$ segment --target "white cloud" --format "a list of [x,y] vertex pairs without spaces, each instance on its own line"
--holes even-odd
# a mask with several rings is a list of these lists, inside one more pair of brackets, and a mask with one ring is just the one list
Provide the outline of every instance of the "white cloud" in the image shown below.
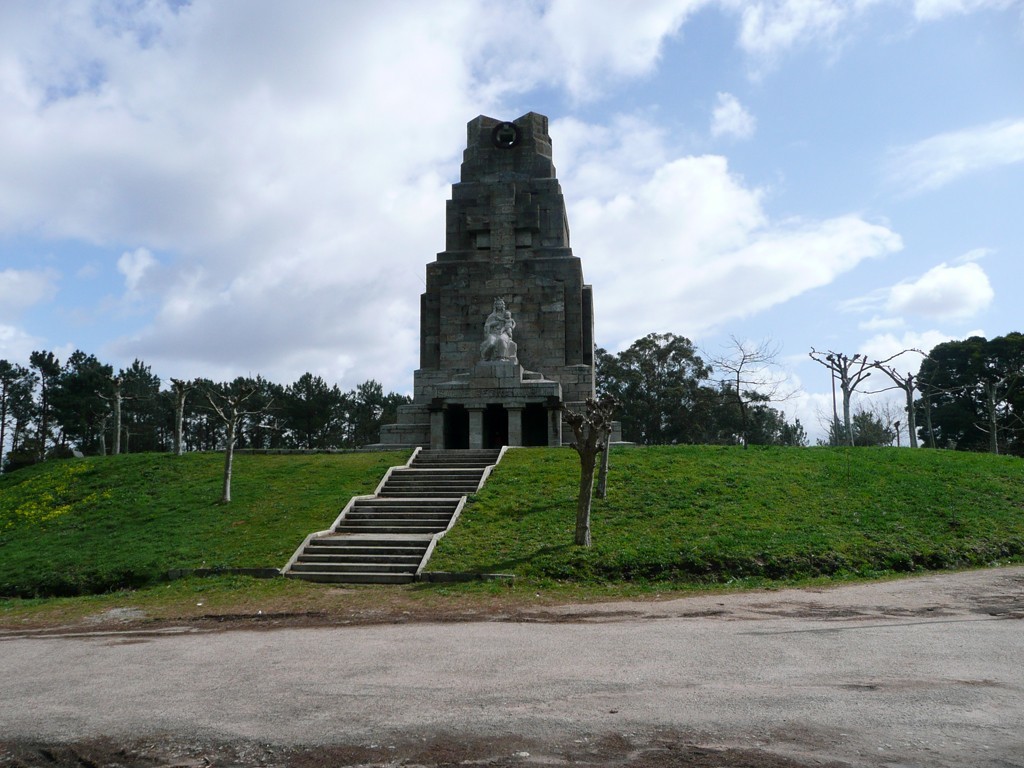
[[144,278],[158,262],[147,248],[139,248],[133,251],[123,253],[117,263],[118,270],[125,278],[126,290],[130,296],[137,293]]
[[899,328],[905,325],[903,318],[897,317],[883,317],[876,315],[869,320],[858,323],[859,330],[872,331],[886,330]]
[[937,135],[912,145],[894,150],[890,154],[888,174],[894,183],[912,193],[934,190],[951,183],[966,175],[1024,161],[1024,119],[1010,119]]
[[[893,5],[906,6],[901,0],[779,0],[719,0],[719,6],[740,13],[738,44],[752,59],[754,77],[760,77],[765,69],[770,69],[783,53],[804,46],[817,45],[834,54],[840,51],[851,35],[857,32],[856,25],[875,6]],[[917,22],[932,22],[951,15],[965,15],[988,10],[1006,10],[1020,5],[1020,0],[913,0],[912,12]]]
[[14,319],[24,310],[36,304],[53,298],[56,294],[59,275],[52,269],[32,270],[2,269],[0,273],[0,321]]
[[[152,322],[107,351],[145,359],[164,375],[233,375],[250,370],[284,382],[306,369],[352,384],[372,375],[394,388],[406,386],[417,352],[418,308],[424,264],[444,247],[444,207],[463,147],[465,121],[479,113],[517,117],[516,99],[561,90],[578,100],[598,97],[610,83],[654,73],[665,45],[708,0],[627,3],[572,0],[414,4],[306,2],[302,14],[275,0],[251,0],[247,3],[137,4],[2,4],[0,12],[0,235],[36,234],[111,248],[128,290],[151,290]],[[765,210],[764,192],[731,173],[725,157],[684,157],[662,128],[633,115],[611,119],[552,121],[556,163],[562,172],[576,248],[596,286],[601,343],[612,344],[658,329],[689,333],[753,313],[831,281],[863,261],[899,249],[898,235],[855,215],[816,220],[773,221]],[[718,5],[741,15],[740,45],[751,56],[767,58],[807,40],[835,40],[852,11],[844,3],[803,0],[750,3],[722,0]],[[720,135],[749,135],[753,120],[739,105],[718,122]],[[91,253],[89,271],[101,277],[112,267]],[[14,303],[34,294],[19,288]]]
[[41,340],[32,336],[22,328],[12,325],[0,323],[0,359],[5,359],[11,362],[26,365],[31,352],[42,347]]
[[956,319],[972,317],[989,305],[994,296],[994,291],[984,270],[976,262],[970,262],[957,266],[950,266],[944,263],[932,268],[915,281],[901,283],[890,287],[886,306],[893,313],[908,313],[936,319]]
[[[400,386],[414,364],[417,301],[423,266],[444,244],[444,202],[463,142],[465,119],[497,105],[476,102],[470,67],[475,32],[473,8],[459,5],[440,15],[427,8],[395,14],[373,13],[350,4],[310,4],[301,15],[272,2],[242,12],[222,4],[184,6],[175,18],[145,5],[136,10],[136,25],[150,30],[144,47],[122,29],[96,23],[83,13],[29,20],[23,42],[0,53],[0,137],[6,148],[0,157],[0,231],[41,230],[51,236],[100,243],[133,241],[142,247],[122,255],[117,264],[130,294],[144,287],[152,291],[153,323],[107,350],[126,357],[141,356],[157,368],[188,376],[228,366],[290,377],[293,370],[326,366],[338,373],[348,359],[348,376],[393,376],[388,385]],[[98,81],[86,89],[66,85],[91,61],[100,61]],[[55,62],[39,28],[66,42]],[[156,249],[161,250],[160,282],[153,280]],[[393,306],[397,296],[409,309]]]
[[954,264],[964,264],[978,261],[990,255],[994,252],[993,249],[987,248],[977,248],[971,250],[954,260]]
[[[416,363],[418,310],[424,264],[444,247],[444,206],[463,146],[465,122],[479,112],[510,118],[508,101],[543,82],[583,99],[597,95],[602,83],[652,72],[664,43],[705,0],[646,3],[643,7],[558,0],[542,7],[530,2],[401,6],[401,12],[349,3],[310,2],[301,14],[270,0],[254,0],[243,9],[224,4],[142,5],[116,12],[78,5],[56,14],[43,8],[0,10],[0,143],[0,233],[39,231],[54,238],[140,245],[117,261],[129,295],[145,287],[152,292],[153,322],[105,351],[109,354],[140,356],[163,371],[185,359],[193,368],[173,375],[194,375],[232,364],[287,378],[293,369],[322,367],[339,376],[374,376],[401,387]],[[635,136],[633,158],[660,141]]]
[[736,97],[728,93],[718,92],[717,99],[712,115],[711,132],[713,137],[728,136],[740,139],[747,139],[754,135],[756,128],[756,120],[740,103]]
[[[574,251],[586,255],[587,280],[609,288],[594,297],[598,307],[598,343],[615,349],[654,329],[693,336],[734,319],[754,314],[833,280],[866,259],[881,257],[902,247],[900,237],[887,228],[851,215],[820,221],[772,221],[762,206],[762,191],[746,187],[721,156],[690,156],[664,160],[658,167],[638,169],[623,161],[629,155],[607,144],[604,152],[579,158],[564,184],[585,194],[569,198]],[[615,186],[577,184],[577,174],[591,178],[615,178]],[[631,133],[621,133],[615,140],[628,145]]]
[[989,306],[994,296],[994,291],[986,273],[976,260],[984,254],[983,249],[976,249],[957,260],[954,266],[942,262],[917,278],[875,290],[866,295],[847,300],[839,306],[843,312],[886,312],[887,316],[875,317],[859,326],[866,330],[883,329],[889,322],[896,328],[904,322],[896,316],[914,315],[935,320],[953,321],[972,317]]
[[964,15],[983,10],[1004,10],[1018,4],[1020,0],[914,0],[914,14],[917,19],[924,21],[933,21],[949,15]]
[[659,0],[641,3],[623,3],[616,0],[553,0],[544,14],[543,28],[546,33],[545,45],[559,59],[547,72],[560,78],[570,93],[579,98],[591,97],[598,89],[597,85],[608,75],[617,78],[635,77],[650,72],[658,60],[664,40],[676,33],[690,14],[708,4],[710,0]]
[[832,40],[841,25],[855,9],[850,4],[831,0],[773,0],[769,2],[739,2],[727,3],[742,8],[739,42],[742,49],[756,58],[769,61],[781,53],[799,44],[804,44],[817,39]]
[[900,371],[916,373],[920,366],[922,355],[907,350],[919,350],[926,354],[937,345],[957,337],[936,329],[921,332],[908,331],[902,334],[884,333],[873,336],[861,344],[858,351],[873,360],[885,360],[899,355],[888,364]]

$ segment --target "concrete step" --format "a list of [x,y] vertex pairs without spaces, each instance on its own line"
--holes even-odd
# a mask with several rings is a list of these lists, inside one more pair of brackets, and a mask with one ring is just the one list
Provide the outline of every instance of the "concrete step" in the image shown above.
[[347,550],[347,549],[372,551],[383,548],[402,554],[411,554],[424,552],[429,545],[430,536],[390,537],[381,537],[361,535],[346,535],[344,536],[329,536],[313,539],[307,546],[332,550],[336,549]]
[[397,485],[387,484],[381,491],[388,498],[415,498],[417,493],[423,497],[446,498],[459,497],[474,494],[477,489],[478,485],[453,485],[449,484],[439,485],[425,484]]
[[477,486],[481,478],[477,475],[468,477],[464,476],[457,476],[447,475],[445,476],[411,477],[405,476],[393,476],[386,481],[386,485],[405,485],[438,484],[467,485]]
[[384,498],[400,499],[416,498],[416,493],[420,493],[424,498],[449,499],[474,494],[478,486],[429,485],[420,484],[416,485],[388,485],[381,490],[388,495]]
[[420,451],[411,466],[393,469],[377,497],[355,499],[334,534],[311,540],[299,554],[286,575],[293,578],[328,583],[362,583],[399,584],[413,581],[433,535],[446,529],[464,496],[475,493],[486,467],[497,462],[499,450],[457,451]]
[[[445,499],[454,499],[474,493],[479,484],[478,482],[389,482],[381,488],[381,498],[388,499],[393,499],[392,494],[412,494],[420,490],[426,498]],[[443,494],[447,492],[447,496],[432,496],[438,494]]]
[[[388,489],[388,498],[393,499],[428,499],[432,498],[437,499],[449,499],[453,497],[453,491],[450,489],[442,489],[435,491],[419,488],[411,488],[407,490],[403,489]],[[475,492],[475,487],[472,491],[468,490],[457,495],[465,496]]]
[[422,451],[411,461],[410,468],[432,468],[436,467],[453,468],[482,468],[495,464],[501,451],[495,450],[483,450],[479,451],[459,450],[457,451]]
[[420,526],[406,525],[397,525],[379,524],[360,526],[354,526],[348,527],[343,524],[334,530],[339,533],[364,533],[387,534],[406,534],[410,533],[429,534],[437,533],[445,529],[447,525]]
[[402,467],[403,470],[416,470],[424,472],[435,470],[450,470],[454,472],[481,471],[495,462],[489,459],[473,459],[443,460],[427,459],[423,461],[416,459],[407,467]]
[[291,570],[301,573],[313,572],[318,573],[361,573],[400,574],[415,573],[418,563],[412,565],[386,564],[362,562],[344,563],[326,563],[318,562],[314,563],[296,562]]
[[496,460],[500,454],[500,449],[426,449],[421,451],[417,454],[417,458],[435,458],[484,457]]
[[479,478],[429,477],[431,478],[392,478],[387,481],[382,489],[382,494],[384,489],[391,487],[404,488],[412,488],[424,486],[439,487],[469,487],[476,488],[479,484]]
[[410,555],[388,554],[374,554],[363,552],[344,552],[324,554],[311,551],[311,548],[307,548],[297,561],[301,563],[374,563],[392,564],[398,566],[411,566],[415,569],[421,560],[423,553]]
[[406,474],[411,475],[423,475],[437,473],[468,474],[480,474],[487,465],[481,466],[467,466],[455,465],[451,463],[440,463],[435,465],[425,466],[418,466],[415,463],[407,467],[396,467],[391,470],[392,475]]
[[432,472],[421,474],[393,474],[388,478],[387,483],[460,483],[478,483],[481,477],[481,473],[473,471],[469,472],[453,472]]
[[416,573],[386,573],[349,572],[311,571],[296,572],[294,569],[289,571],[287,575],[293,578],[323,583],[365,583],[388,584],[404,584],[414,582]]
[[453,512],[445,510],[440,511],[427,509],[383,510],[352,510],[345,516],[345,521],[383,519],[381,518],[411,520],[440,519],[449,520]]
[[395,499],[383,497],[368,499],[359,499],[353,505],[352,509],[382,509],[386,508],[403,509],[413,508],[448,509],[454,511],[460,501],[460,497],[453,497],[446,499],[424,499],[421,503],[413,499]]
[[358,518],[354,519],[348,518],[342,521],[341,526],[349,530],[359,530],[369,527],[379,527],[383,526],[394,527],[422,527],[434,529],[441,529],[446,528],[451,517],[439,518],[424,517],[412,519],[408,518],[374,517],[372,518]]

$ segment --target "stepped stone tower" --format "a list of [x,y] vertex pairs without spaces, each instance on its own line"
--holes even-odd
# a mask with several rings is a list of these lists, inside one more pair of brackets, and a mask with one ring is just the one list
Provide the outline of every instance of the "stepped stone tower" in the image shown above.
[[468,124],[468,140],[458,181],[447,204],[446,248],[426,269],[426,290],[421,297],[420,367],[414,374],[414,404],[400,408],[398,423],[382,428],[381,445],[441,448],[489,448],[504,445],[561,445],[563,405],[576,406],[595,394],[592,287],[584,283],[580,260],[572,255],[564,199],[555,174],[547,117],[531,112],[510,123],[480,115]]

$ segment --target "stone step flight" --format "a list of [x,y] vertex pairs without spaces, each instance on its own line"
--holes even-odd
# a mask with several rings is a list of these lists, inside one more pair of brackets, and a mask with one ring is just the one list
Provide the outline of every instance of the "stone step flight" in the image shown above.
[[405,465],[389,469],[372,496],[353,496],[329,529],[310,534],[282,570],[284,576],[316,582],[398,584],[415,581],[426,565],[439,539],[456,523],[469,495],[481,489],[506,449],[468,450],[425,450],[417,447]]

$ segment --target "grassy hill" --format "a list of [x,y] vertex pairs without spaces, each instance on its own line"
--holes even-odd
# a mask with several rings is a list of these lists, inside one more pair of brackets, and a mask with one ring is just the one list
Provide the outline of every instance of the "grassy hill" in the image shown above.
[[594,582],[627,580],[721,583],[730,581],[791,580],[821,576],[868,577],[895,572],[985,565],[1024,557],[1024,462],[1017,458],[941,451],[891,449],[751,448],[697,446],[613,449],[607,499],[595,502],[592,514],[593,548],[572,547],[578,458],[569,450],[512,451],[436,551],[430,569],[461,571],[511,572],[528,577]]
[[[601,583],[625,580],[695,584],[801,579],[816,576],[871,576],[918,569],[973,566],[1024,559],[1024,464],[1019,459],[987,455],[889,449],[750,449],[684,446],[614,449],[608,499],[594,501],[592,550],[572,547],[578,460],[571,449],[512,450],[437,549],[429,570],[511,572],[530,579]],[[324,455],[244,455],[237,457],[232,504],[218,505],[223,456],[214,454],[126,456],[51,462],[0,477],[0,596],[84,594],[157,582],[172,568],[281,567],[308,532],[326,528],[351,495],[371,492],[388,466],[404,462],[404,452]]]
[[231,505],[218,505],[223,473],[223,454],[136,454],[113,457],[51,461],[0,477],[0,595],[16,596],[84,594],[150,583],[163,577],[170,569],[282,567],[307,534],[328,527],[351,495],[371,493],[388,467],[406,461],[407,452],[303,455],[238,455],[235,459]]

